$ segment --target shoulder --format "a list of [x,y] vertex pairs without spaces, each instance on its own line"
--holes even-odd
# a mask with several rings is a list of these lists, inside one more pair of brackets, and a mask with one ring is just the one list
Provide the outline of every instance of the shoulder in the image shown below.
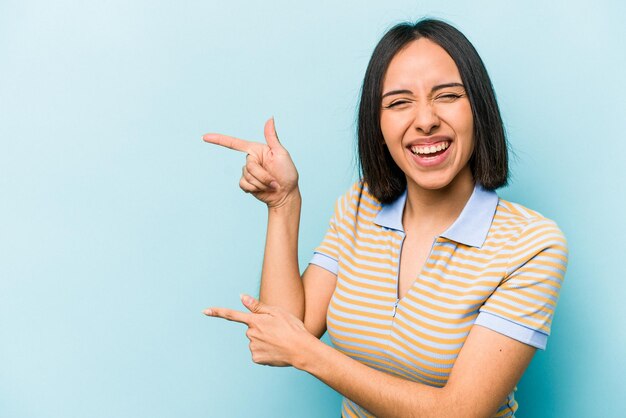
[[347,214],[354,216],[375,216],[380,210],[382,206],[380,202],[370,193],[367,184],[362,179],[354,182],[347,192],[338,198],[336,205],[336,215],[342,217]]
[[511,202],[506,200],[500,199],[497,206],[494,218],[494,223],[497,222],[504,227],[517,229],[518,233],[526,235],[536,233],[549,234],[558,236],[565,241],[565,236],[559,227],[556,222],[544,216],[540,213],[524,206],[518,203]]
[[501,231],[507,231],[508,241],[512,264],[534,257],[540,254],[555,257],[566,263],[568,255],[568,250],[566,237],[555,221],[546,217],[539,213],[520,204],[500,199],[496,211],[493,223],[495,228]]
[[352,185],[346,194],[350,199],[352,201],[356,203],[360,201],[373,206],[380,207],[381,203],[370,193],[367,183],[362,180],[356,180]]

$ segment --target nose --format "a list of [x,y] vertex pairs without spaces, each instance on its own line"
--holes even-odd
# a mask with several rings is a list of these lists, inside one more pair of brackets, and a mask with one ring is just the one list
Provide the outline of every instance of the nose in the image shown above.
[[416,106],[413,125],[416,130],[421,132],[424,134],[429,134],[439,126],[440,121],[435,108],[432,103],[428,102],[424,103],[421,103]]

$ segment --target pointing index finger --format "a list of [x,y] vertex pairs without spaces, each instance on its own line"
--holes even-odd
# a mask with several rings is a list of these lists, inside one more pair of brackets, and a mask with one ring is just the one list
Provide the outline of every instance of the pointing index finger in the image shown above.
[[249,325],[251,318],[253,314],[241,312],[233,309],[226,308],[212,307],[214,308],[209,308],[204,311],[205,315],[210,316],[222,318],[230,321],[237,322],[244,324]]
[[203,141],[214,144],[238,151],[248,153],[255,143],[234,137],[229,136],[220,134],[211,133],[203,135]]

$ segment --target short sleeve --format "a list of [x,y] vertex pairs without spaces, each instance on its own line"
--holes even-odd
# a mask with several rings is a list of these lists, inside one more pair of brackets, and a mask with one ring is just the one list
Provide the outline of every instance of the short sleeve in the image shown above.
[[552,320],[566,269],[568,256],[567,244],[563,234],[555,223],[545,218],[530,221],[509,248],[510,255],[505,276],[500,284],[479,310],[479,314],[475,323],[540,349],[545,349],[550,332]]
[[320,245],[314,251],[310,264],[318,265],[336,275],[338,271],[338,266],[340,243],[340,234],[338,226],[341,222],[342,218],[355,187],[353,186],[349,192],[337,199],[333,215],[330,220],[328,229]]

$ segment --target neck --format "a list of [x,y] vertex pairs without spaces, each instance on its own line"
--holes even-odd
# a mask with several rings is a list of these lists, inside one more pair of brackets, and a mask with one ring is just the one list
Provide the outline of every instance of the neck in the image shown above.
[[460,176],[444,188],[432,190],[422,188],[412,181],[407,183],[407,199],[403,217],[403,223],[405,231],[418,229],[422,231],[427,230],[435,235],[441,234],[457,219],[472,194],[474,187],[474,182],[471,175],[467,176]]

